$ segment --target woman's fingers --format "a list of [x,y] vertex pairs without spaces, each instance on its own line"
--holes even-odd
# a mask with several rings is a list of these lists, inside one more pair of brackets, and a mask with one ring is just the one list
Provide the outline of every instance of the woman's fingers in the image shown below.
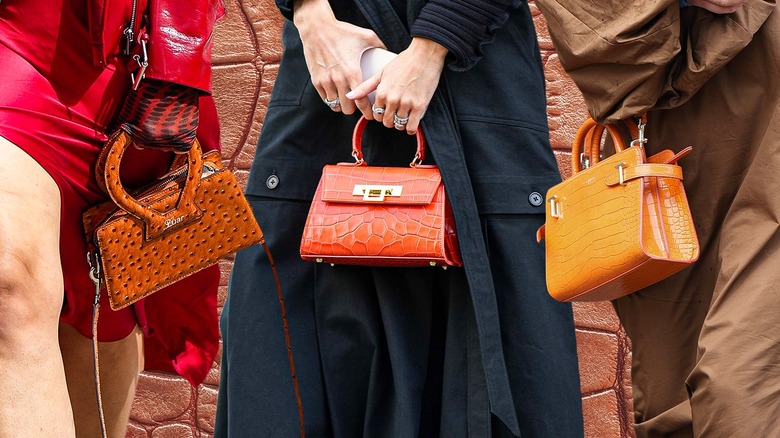
[[402,131],[406,131],[410,134],[414,134],[425,111],[425,104],[420,101],[395,99],[386,97],[378,92],[376,100],[374,104],[372,113],[374,119],[382,123],[388,128],[390,128]]
[[332,83],[329,82],[325,83],[319,83],[319,88],[316,84],[315,87],[320,95],[322,99],[324,104],[328,106],[332,110],[336,112],[341,111],[341,100],[339,96],[337,88]]
[[369,47],[384,46],[373,31],[333,19],[332,15],[320,13],[301,20],[306,25],[304,29],[299,29],[304,49],[304,56],[313,84],[324,104],[334,111],[352,115],[357,109],[369,115],[371,110],[368,98],[348,98],[347,93],[362,83],[362,74],[360,68],[360,54]]
[[375,118],[378,111],[381,118],[383,111],[381,110],[377,110],[378,106],[373,106],[369,100],[368,95],[375,90],[381,79],[381,71],[355,87],[345,95],[346,97],[354,101],[356,106],[367,119]]
[[421,110],[417,109],[410,113],[408,122],[405,128],[407,133],[410,135],[415,135],[419,127],[421,121],[424,116],[426,109],[424,108]]
[[333,71],[328,74],[316,77],[312,79],[313,84],[322,98],[324,104],[328,106],[333,112],[342,112],[345,114],[351,114],[355,112],[356,106],[354,101],[346,97],[349,87],[347,86],[348,80],[342,72]]
[[378,115],[374,112],[374,118],[382,122],[386,127],[403,131],[414,135],[419,128],[419,124],[438,85],[447,51],[444,47],[432,41],[414,37],[410,46],[384,67],[376,91],[375,107],[383,109],[383,114]]

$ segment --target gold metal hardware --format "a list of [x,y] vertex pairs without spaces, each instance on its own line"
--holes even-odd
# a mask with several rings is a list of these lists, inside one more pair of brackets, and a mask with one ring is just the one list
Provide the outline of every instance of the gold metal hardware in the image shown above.
[[410,162],[410,167],[412,167],[413,168],[422,163],[421,157],[419,153],[416,153],[411,163]]
[[626,165],[625,161],[620,163],[614,167],[618,169],[619,175],[619,184],[624,184],[625,180],[625,174],[624,169]]
[[362,196],[364,201],[369,201],[380,202],[384,200],[384,198],[388,196],[397,197],[401,196],[403,186],[375,185],[355,185],[353,189],[353,196]]
[[321,258],[317,258],[314,260],[318,263],[322,263],[323,261],[323,259]]
[[548,201],[550,205],[550,216],[554,218],[562,218],[561,204],[558,201],[558,197],[556,196],[552,196],[552,197],[548,199]]
[[436,262],[432,261],[428,263],[431,265],[430,266],[434,267],[437,266]]

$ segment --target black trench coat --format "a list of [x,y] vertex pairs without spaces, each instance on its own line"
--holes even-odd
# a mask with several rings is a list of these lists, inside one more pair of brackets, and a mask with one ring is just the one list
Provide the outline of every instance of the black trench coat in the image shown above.
[[[571,305],[554,302],[545,292],[543,250],[535,241],[535,231],[544,221],[544,193],[561,179],[548,140],[542,67],[529,10],[525,4],[513,13],[474,67],[461,73],[447,69],[422,124],[429,146],[429,160],[439,165],[455,216],[465,269],[408,268],[398,269],[319,265],[301,261],[298,250],[306,216],[324,164],[351,160],[351,136],[357,117],[334,113],[323,104],[310,81],[297,31],[289,21],[283,31],[284,53],[246,191],[273,254],[280,274],[308,436],[424,437],[507,436],[521,432],[523,437],[577,437],[583,434],[579,380]],[[263,248],[251,248],[237,254],[221,323],[224,343],[216,429],[216,436],[295,436],[300,428],[274,282]],[[402,51],[410,40],[403,23],[379,2],[360,1],[359,8],[332,6],[338,18],[375,29],[391,51]],[[369,164],[407,166],[414,152],[413,138],[370,122],[363,145]],[[408,17],[415,17],[423,2],[409,2]]]

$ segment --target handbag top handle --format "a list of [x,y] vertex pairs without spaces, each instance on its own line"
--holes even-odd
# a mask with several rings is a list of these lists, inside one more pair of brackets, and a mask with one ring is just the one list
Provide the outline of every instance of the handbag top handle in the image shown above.
[[203,159],[200,145],[196,139],[187,156],[187,177],[176,206],[165,212],[158,211],[152,207],[143,205],[126,191],[122,184],[119,171],[121,160],[127,148],[132,142],[131,136],[123,130],[118,130],[111,137],[104,147],[106,154],[100,154],[96,170],[102,168],[106,189],[116,205],[144,222],[147,240],[162,234],[167,230],[166,219],[175,218],[177,223],[184,223],[203,214],[195,201],[196,193],[200,183],[203,171]]
[[[572,145],[571,160],[572,172],[576,173],[600,161],[601,140],[605,131],[608,131],[612,139],[616,152],[621,152],[627,148],[626,144],[620,131],[616,125],[612,124],[603,125],[596,122],[593,118],[589,116],[578,130],[574,138]],[[641,148],[647,140],[644,136],[644,127],[646,123],[646,114],[639,117],[639,123],[630,118],[623,121],[627,127],[632,139],[630,146],[639,145]]]
[[[362,151],[362,137],[368,121],[363,115],[357,123],[353,132],[352,147],[352,156],[356,159],[357,164],[361,165],[365,163]],[[422,127],[418,127],[416,134],[417,144],[417,149],[414,157],[409,167],[415,167],[425,159],[425,144],[426,144],[422,130]]]

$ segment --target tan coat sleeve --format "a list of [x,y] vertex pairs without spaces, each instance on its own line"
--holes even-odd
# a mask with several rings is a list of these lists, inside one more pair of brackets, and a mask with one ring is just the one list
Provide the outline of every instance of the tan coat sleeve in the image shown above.
[[547,21],[551,36],[563,66],[583,94],[591,115],[600,122],[611,122],[644,113],[650,110],[669,108],[683,104],[719,70],[746,46],[774,8],[776,0],[750,0],[734,14],[718,15],[697,7],[679,8],[678,0],[536,0]]

